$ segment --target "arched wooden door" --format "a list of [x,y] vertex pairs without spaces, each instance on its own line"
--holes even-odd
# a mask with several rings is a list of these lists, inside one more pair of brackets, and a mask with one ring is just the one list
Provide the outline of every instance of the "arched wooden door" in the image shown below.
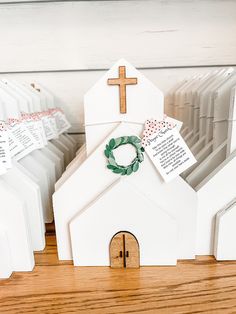
[[116,234],[115,234],[111,240],[110,245],[110,266],[113,268],[138,268],[140,265],[139,249],[139,245],[137,240],[134,235],[128,232],[120,232]]

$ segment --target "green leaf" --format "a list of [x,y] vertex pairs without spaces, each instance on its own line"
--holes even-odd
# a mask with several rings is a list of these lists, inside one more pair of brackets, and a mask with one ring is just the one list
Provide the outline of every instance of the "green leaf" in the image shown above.
[[140,154],[138,154],[138,158],[141,163],[144,159],[144,157],[142,153]]
[[107,150],[107,148],[104,152],[105,155],[108,159],[110,155],[110,151]]
[[108,160],[110,164],[110,165],[114,166],[118,166],[117,165],[115,161],[115,158],[114,160],[111,156]]
[[132,171],[132,166],[129,166],[127,169],[126,174],[129,175],[131,174],[133,170]]
[[136,143],[134,144],[136,148],[136,149],[141,150],[142,146],[142,144],[140,143]]
[[121,175],[126,175],[126,169],[125,167],[122,171]]
[[140,143],[141,142],[140,138],[139,138],[136,136],[130,136],[129,138],[129,142],[130,141],[133,143]]
[[139,162],[137,161],[133,164],[132,168],[133,172],[136,172],[139,168]]
[[117,168],[113,170],[113,173],[115,173],[119,174],[123,172],[123,169]]
[[128,142],[128,138],[130,138],[128,136],[124,136],[122,137],[121,138],[121,143],[119,144],[124,144]]
[[116,169],[116,167],[112,165],[107,165],[107,168],[112,170]]
[[122,137],[118,137],[120,138],[116,138],[115,141],[115,147],[117,147],[121,144],[122,140]]
[[109,142],[109,148],[112,150],[115,146],[116,143],[114,138],[112,138]]

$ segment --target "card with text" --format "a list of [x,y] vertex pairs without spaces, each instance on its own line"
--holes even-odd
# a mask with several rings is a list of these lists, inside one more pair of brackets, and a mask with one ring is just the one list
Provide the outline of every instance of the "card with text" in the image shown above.
[[164,127],[151,135],[146,139],[145,150],[151,160],[163,178],[165,182],[169,182],[191,166],[196,162],[196,160],[180,134],[176,128]]

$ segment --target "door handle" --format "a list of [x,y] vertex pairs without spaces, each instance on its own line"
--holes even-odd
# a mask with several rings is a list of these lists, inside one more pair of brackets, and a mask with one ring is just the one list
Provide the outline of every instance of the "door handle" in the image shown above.
[[129,251],[126,251],[126,256],[128,259],[129,255]]
[[122,258],[123,256],[123,252],[121,250],[119,253],[119,257]]

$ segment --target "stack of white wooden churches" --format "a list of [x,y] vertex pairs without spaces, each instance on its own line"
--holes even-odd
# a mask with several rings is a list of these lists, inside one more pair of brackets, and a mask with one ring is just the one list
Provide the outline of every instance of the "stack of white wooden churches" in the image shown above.
[[[76,152],[76,144],[71,137],[63,133],[69,126],[64,115],[56,135],[46,138],[47,144],[19,157],[12,155],[10,168],[2,172],[0,179],[1,201],[0,216],[0,278],[8,277],[12,271],[29,271],[34,267],[33,251],[42,250],[45,245],[45,222],[55,221],[59,260],[73,260],[75,266],[103,266],[116,265],[133,265],[128,261],[137,259],[134,265],[175,265],[179,259],[194,259],[196,255],[214,255],[217,260],[236,260],[236,246],[233,240],[236,235],[235,221],[236,211],[236,109],[235,101],[236,83],[236,72],[232,69],[221,69],[202,75],[196,75],[181,82],[170,91],[165,100],[165,114],[184,123],[180,133],[197,160],[195,164],[169,182],[165,182],[147,154],[143,152],[143,160],[139,166],[128,172],[114,171],[114,160],[107,158],[106,151],[117,143],[130,138],[142,138],[144,124],[149,119],[164,120],[164,97],[161,91],[124,59],[121,59],[85,94],[84,104],[86,143]],[[52,113],[50,117],[41,117],[44,132],[58,113],[53,96],[42,86],[31,87],[4,80],[0,84],[0,106],[3,120],[17,118],[23,113],[43,111]],[[113,151],[119,165],[128,165],[134,156],[133,145],[121,145]],[[137,243],[136,250],[130,243],[130,235]],[[51,199],[53,193],[53,211]]]
[[42,251],[45,247],[45,223],[53,222],[52,195],[54,191],[55,182],[61,177],[66,165],[75,157],[76,144],[73,138],[64,133],[70,126],[64,114],[57,106],[53,95],[41,86],[23,85],[16,81],[0,80],[0,203],[0,278],[8,278],[13,271],[31,271],[34,267],[34,251]]

